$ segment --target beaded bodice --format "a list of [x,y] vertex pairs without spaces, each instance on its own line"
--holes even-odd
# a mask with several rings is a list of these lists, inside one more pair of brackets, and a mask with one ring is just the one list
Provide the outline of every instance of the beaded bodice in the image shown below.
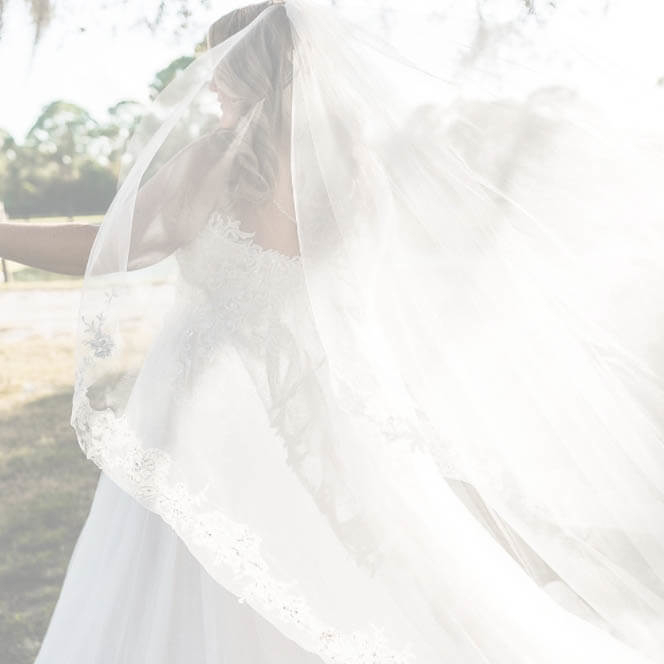
[[291,316],[296,316],[301,328],[302,303],[306,301],[306,291],[300,256],[288,256],[274,249],[266,249],[255,242],[253,233],[242,230],[239,220],[215,211],[195,239],[175,252],[180,271],[176,286],[176,306],[174,319],[178,322],[176,388],[192,384],[230,345],[255,367],[275,389],[282,381],[278,377],[283,359],[290,364],[297,354],[291,332],[292,326]]
[[[268,334],[270,325],[283,314],[284,309],[303,286],[301,256],[288,256],[274,249],[263,248],[254,241],[254,233],[242,230],[238,220],[216,211],[192,242],[179,249],[176,255],[180,267],[179,294],[188,304],[196,317],[205,317],[209,322],[201,327],[214,327],[243,336],[249,335],[253,338]],[[193,330],[195,321],[191,321]]]

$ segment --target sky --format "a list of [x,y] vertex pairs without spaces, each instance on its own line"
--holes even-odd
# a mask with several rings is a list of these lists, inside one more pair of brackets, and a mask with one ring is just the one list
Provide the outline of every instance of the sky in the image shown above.
[[174,34],[178,23],[169,16],[160,30],[153,34],[145,27],[135,27],[156,3],[138,0],[111,0],[107,9],[99,0],[60,0],[54,17],[32,57],[33,30],[23,1],[13,0],[8,4],[0,46],[0,128],[8,130],[18,141],[22,139],[47,103],[59,99],[79,104],[91,112],[95,118],[102,120],[107,108],[118,101],[128,98],[148,102],[148,87],[155,73],[179,56],[192,54],[195,44],[204,37],[206,28],[213,19],[215,10],[202,8],[194,13],[190,28],[180,35]]
[[[108,107],[125,98],[147,103],[150,83],[155,73],[179,56],[191,54],[196,43],[202,39],[209,24],[226,10],[230,0],[210,0],[208,9],[194,0],[189,3],[193,11],[188,29],[176,34],[177,16],[167,15],[161,28],[153,33],[140,24],[153,13],[159,0],[56,0],[56,14],[32,57],[33,29],[23,0],[10,0],[6,10],[4,31],[0,43],[0,128],[7,130],[20,142],[47,103],[60,99],[80,104],[101,122]],[[582,5],[594,8],[591,16],[594,33],[601,24],[606,28],[605,49],[614,59],[613,67],[628,67],[648,85],[664,74],[664,42],[660,35],[664,21],[664,3],[659,0],[609,0],[610,12],[602,12],[608,0],[586,0]],[[523,8],[523,0],[389,0],[408,10],[415,6],[444,8],[451,16],[462,11],[475,15],[477,2],[489,19],[499,21],[508,19]],[[566,19],[565,6],[578,7],[576,0],[557,0],[559,30],[556,39],[566,39],[572,27],[582,34],[575,36],[576,43],[585,43],[588,24],[578,18]],[[337,0],[337,5],[381,4],[388,0]],[[169,7],[179,4],[173,0]]]

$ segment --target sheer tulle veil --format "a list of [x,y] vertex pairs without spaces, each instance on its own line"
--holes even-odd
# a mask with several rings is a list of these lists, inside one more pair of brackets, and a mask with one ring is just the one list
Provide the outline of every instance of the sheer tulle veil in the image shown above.
[[[249,5],[225,1],[208,34],[208,48],[159,94],[130,141],[116,196],[103,220],[86,269],[78,324],[75,391],[71,421],[85,454],[119,485],[170,525],[212,577],[306,649],[330,663],[647,663],[664,658],[664,390],[661,338],[664,231],[662,128],[632,114],[612,115],[612,105],[557,84],[553,76],[504,60],[500,71],[454,47],[454,26],[409,6],[402,26],[422,36],[415,50],[380,35],[355,13],[312,0]],[[224,239],[244,245],[244,264],[270,266],[241,281]]]

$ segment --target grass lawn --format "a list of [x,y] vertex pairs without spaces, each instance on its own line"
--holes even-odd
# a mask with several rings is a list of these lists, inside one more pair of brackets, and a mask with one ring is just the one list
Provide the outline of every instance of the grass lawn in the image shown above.
[[69,425],[72,389],[73,359],[73,339],[64,334],[48,339],[36,335],[17,340],[3,341],[0,345],[0,492],[0,585],[0,627],[1,661],[13,664],[32,664],[54,607],[75,542],[89,510],[99,473],[98,469],[87,460],[78,446],[73,429]]
[[[59,594],[70,557],[90,508],[100,471],[81,451],[69,422],[74,374],[74,336],[71,322],[76,312],[81,278],[58,275],[8,262],[12,280],[0,284],[0,588],[0,662],[10,664],[33,664]],[[100,217],[78,217],[76,221],[96,223]],[[66,222],[64,218],[34,219],[34,221]]]

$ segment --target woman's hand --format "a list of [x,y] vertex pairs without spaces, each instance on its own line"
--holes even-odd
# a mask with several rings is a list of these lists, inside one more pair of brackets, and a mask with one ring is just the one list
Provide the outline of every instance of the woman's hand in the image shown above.
[[97,233],[98,225],[72,222],[68,223],[8,222],[0,221],[0,257],[33,267],[61,274],[83,276],[91,248]]

